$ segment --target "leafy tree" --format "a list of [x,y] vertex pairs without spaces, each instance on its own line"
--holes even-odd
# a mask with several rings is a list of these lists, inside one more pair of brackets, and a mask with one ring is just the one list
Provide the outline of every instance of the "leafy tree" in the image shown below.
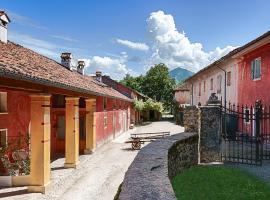
[[173,90],[175,86],[175,80],[170,77],[168,68],[165,64],[161,63],[150,68],[150,69],[146,74],[143,81],[142,88],[142,92],[151,98],[157,101],[164,103],[164,105],[167,109],[172,106],[173,96]]
[[169,70],[167,66],[165,64],[161,63],[150,68],[148,72],[147,72],[145,76],[142,75],[137,77],[133,77],[127,73],[126,77],[122,80],[120,82],[125,85],[142,93],[155,100],[155,101],[162,102],[164,105],[166,109],[171,108],[173,101],[173,90],[176,84],[175,83],[175,79],[171,78],[169,74]]
[[123,80],[122,80],[119,82],[126,86],[136,90],[140,92],[142,92],[142,90],[141,85],[142,87],[144,77],[142,75],[137,77],[133,77],[129,74],[126,74],[126,75]]

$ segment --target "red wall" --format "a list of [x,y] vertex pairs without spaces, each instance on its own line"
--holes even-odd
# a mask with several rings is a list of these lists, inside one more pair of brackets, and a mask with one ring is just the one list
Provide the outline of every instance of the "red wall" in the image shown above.
[[20,134],[28,134],[29,130],[31,102],[30,103],[30,98],[28,94],[24,92],[1,90],[7,92],[7,105],[8,113],[6,114],[0,114],[0,129],[8,129],[8,137],[17,136]]
[[[270,87],[270,44],[269,44],[255,50],[252,52],[245,55],[243,60],[242,61],[238,63],[239,71],[239,86],[238,97],[239,101],[238,101],[240,105],[247,105],[249,106],[254,105],[256,100],[262,100],[262,103],[266,105],[270,105],[270,93],[269,95]],[[261,57],[261,80],[252,81],[251,77],[251,61],[256,58],[259,58],[257,57]]]
[[[103,97],[97,97],[96,108],[96,136],[97,144],[99,145],[116,136],[121,133],[128,130],[130,124],[128,118],[128,107],[129,103],[111,99],[107,98],[107,110],[103,112]],[[104,118],[107,114],[107,127],[104,126]],[[126,117],[126,126],[124,124],[124,117]],[[113,102],[115,101],[115,108],[113,108]],[[115,128],[114,126],[113,124],[115,124]]]

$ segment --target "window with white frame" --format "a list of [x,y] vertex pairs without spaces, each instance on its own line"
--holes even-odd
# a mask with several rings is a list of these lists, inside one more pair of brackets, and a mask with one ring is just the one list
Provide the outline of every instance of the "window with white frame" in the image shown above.
[[251,76],[252,80],[260,79],[261,77],[261,58],[257,58],[251,61]]
[[7,147],[7,129],[0,129],[0,148],[4,148]]
[[0,113],[6,113],[7,111],[7,92],[0,92]]

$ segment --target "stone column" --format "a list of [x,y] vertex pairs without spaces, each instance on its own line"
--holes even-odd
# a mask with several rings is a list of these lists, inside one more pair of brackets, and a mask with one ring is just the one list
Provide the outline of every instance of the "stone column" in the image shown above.
[[220,114],[220,110],[219,106],[206,106],[204,107],[200,107],[199,110],[199,119],[198,123],[199,123],[198,129],[199,137],[199,145],[198,143],[199,151],[199,162],[202,163],[217,162],[221,162],[221,144],[220,125],[221,127],[220,119],[221,121]]
[[50,95],[41,94],[39,95],[31,95],[31,112],[30,135],[30,150],[31,148],[30,157],[30,170],[29,183],[28,192],[40,192],[45,193],[45,188],[50,182],[50,138],[51,132],[50,134],[51,129],[50,118]]
[[78,164],[79,152],[79,98],[75,97],[67,97],[65,98],[66,102],[66,125],[65,146],[65,167],[68,168],[76,168],[77,164]]
[[96,105],[96,99],[87,99],[85,100],[86,104],[86,148],[84,151],[85,154],[91,154],[94,150],[96,146],[96,121],[95,117]]

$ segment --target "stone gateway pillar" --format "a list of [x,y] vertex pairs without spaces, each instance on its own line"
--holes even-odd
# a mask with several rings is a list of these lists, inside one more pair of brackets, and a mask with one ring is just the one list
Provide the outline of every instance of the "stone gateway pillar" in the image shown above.
[[208,106],[200,107],[199,110],[198,130],[199,136],[199,141],[198,145],[199,153],[199,163],[220,162],[221,162],[221,138],[220,129],[221,123],[220,108],[217,104],[212,106]]
[[66,102],[66,125],[65,146],[65,165],[63,165],[67,168],[76,168],[79,158],[79,98],[75,97],[67,97],[65,98]]

